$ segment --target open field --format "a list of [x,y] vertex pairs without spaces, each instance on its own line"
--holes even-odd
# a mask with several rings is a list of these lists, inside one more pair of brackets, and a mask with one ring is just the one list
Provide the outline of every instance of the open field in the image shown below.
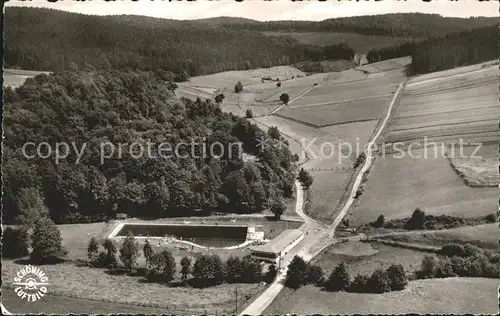
[[385,245],[378,243],[352,242],[345,242],[332,245],[327,248],[311,261],[320,266],[328,277],[338,263],[345,262],[352,277],[358,274],[370,274],[377,268],[385,269],[394,264],[401,264],[407,273],[413,272],[419,269],[422,259],[427,255],[433,255],[432,253],[407,249]]
[[[498,190],[494,188],[474,188],[467,186],[464,180],[453,168],[445,154],[455,153],[454,159],[460,151],[458,144],[483,142],[489,144],[482,146],[479,155],[486,157],[484,162],[470,159],[465,160],[469,167],[467,172],[469,177],[481,182],[494,182],[498,177],[498,171],[493,168],[493,158],[498,156],[498,104],[497,67],[476,66],[472,67],[464,67],[474,72],[467,73],[460,69],[442,72],[442,78],[435,74],[426,81],[417,78],[410,80],[397,107],[384,135],[385,146],[395,142],[401,142],[408,145],[410,141],[416,141],[410,152],[399,152],[392,155],[388,149],[383,156],[377,158],[365,187],[365,192],[348,215],[352,224],[358,225],[375,220],[378,215],[382,214],[388,219],[402,218],[410,216],[414,209],[419,207],[429,214],[437,215],[444,214],[455,216],[470,217],[482,216],[495,212],[498,207]],[[469,146],[467,150],[471,155],[476,146]],[[450,143],[457,144],[451,152]]]
[[449,142],[457,142],[461,139],[465,142],[498,142],[498,122],[500,118],[498,107],[498,82],[497,66],[476,69],[470,73],[464,73],[457,70],[454,76],[449,71],[443,72],[442,77],[438,77],[434,74],[433,78],[425,81],[418,77],[408,83],[399,106],[397,107],[388,129],[384,137],[386,142],[406,142],[418,140],[423,140],[425,136],[430,141]]
[[404,80],[405,77],[403,69],[398,69],[376,74],[366,74],[358,70],[351,69],[332,74],[324,84],[317,88],[305,94],[301,99],[294,102],[293,107],[309,106],[310,107],[331,103],[336,103],[360,100],[367,100],[367,106],[369,106],[369,99],[385,96],[389,96],[395,92],[400,82]]
[[336,208],[342,197],[346,189],[346,185],[352,176],[352,170],[341,171],[343,170],[336,170],[338,171],[310,172],[314,179],[312,187],[312,205],[306,212],[307,215],[315,219],[325,222],[332,222]]
[[304,107],[285,109],[279,115],[319,127],[323,127],[331,125],[361,121],[378,120],[387,108],[391,98],[391,96],[377,98],[360,100],[356,100],[348,102],[334,103],[310,107]]
[[[233,311],[235,299],[235,290],[237,286],[241,297],[240,306],[246,302],[251,296],[262,290],[263,286],[258,284],[225,284],[203,289],[188,287],[169,287],[165,285],[141,281],[142,277],[123,275],[113,275],[105,270],[86,267],[81,267],[71,264],[45,265],[39,266],[49,278],[50,285],[49,292],[61,295],[70,295],[77,298],[88,298],[94,300],[110,301],[115,303],[136,304],[156,304],[174,314],[185,313],[193,314],[210,313],[227,313]],[[2,276],[4,280],[11,280],[17,271],[25,265],[8,260],[2,260]]]
[[413,158],[407,153],[401,158],[391,155],[385,157],[378,157],[370,173],[368,181],[365,185],[365,191],[359,200],[359,204],[348,212],[351,225],[359,225],[373,221],[382,213],[386,219],[392,219],[409,217],[415,208],[419,207],[428,214],[437,215],[445,214],[453,216],[472,217],[480,216],[495,212],[498,208],[498,188],[473,188],[466,186],[460,177],[454,172],[446,158],[439,156],[435,158],[429,150],[428,159],[424,158],[425,149],[411,150]]
[[447,243],[460,243],[458,244],[470,243],[485,248],[498,249],[499,243],[498,224],[496,223],[473,226],[469,226],[443,230],[435,231],[423,231],[394,235],[389,235],[382,237],[378,238],[416,244],[442,246]]
[[423,314],[498,314],[498,280],[483,278],[447,278],[443,279],[434,279],[411,281],[405,290],[380,294],[367,294],[340,292],[330,293],[311,285],[295,290],[285,288],[263,313],[267,315],[283,314],[291,311],[295,314],[302,315],[323,314],[327,315],[332,314]]
[[402,57],[373,63],[361,66],[356,68],[357,70],[366,71],[370,73],[375,73],[386,72],[392,70],[403,68],[411,63],[411,56],[405,56],[407,57]]
[[474,187],[497,187],[499,183],[499,176],[498,171],[499,163],[498,158],[499,148],[498,144],[492,145],[485,144],[481,145],[477,144],[473,146],[464,146],[460,148],[449,148],[447,155],[450,163],[455,171],[463,178],[467,185]]
[[35,71],[18,69],[4,69],[3,74],[3,86],[8,86],[15,87],[19,86],[23,84],[27,78],[33,77],[39,74],[44,73],[49,74],[50,72]]
[[282,81],[290,79],[292,76],[296,77],[297,75],[301,76],[305,76],[305,73],[291,66],[275,66],[277,67],[255,69],[242,71],[228,71],[209,75],[194,77],[190,78],[189,82],[195,86],[219,88],[224,87],[234,87],[237,81],[242,81],[243,86],[260,83],[263,77],[269,77],[274,80],[279,79]]
[[324,46],[334,44],[344,43],[351,47],[358,53],[365,53],[374,48],[378,48],[399,43],[403,43],[409,40],[409,38],[395,37],[376,35],[368,35],[343,32],[279,32],[267,31],[262,33],[269,36],[286,36],[295,39],[300,43],[320,46]]
[[44,298],[35,302],[27,302],[18,297],[11,288],[2,288],[2,303],[10,313],[19,314],[108,314],[154,314],[152,315],[165,314],[172,312],[167,309],[156,308],[152,307],[145,307],[107,302],[79,299],[47,294]]

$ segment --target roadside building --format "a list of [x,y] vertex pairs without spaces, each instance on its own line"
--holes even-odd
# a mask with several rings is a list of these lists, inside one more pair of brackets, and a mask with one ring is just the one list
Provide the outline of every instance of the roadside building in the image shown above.
[[257,260],[275,264],[279,265],[281,259],[295,246],[304,238],[304,232],[300,230],[296,229],[288,229],[285,230],[275,238],[264,245],[254,246],[250,248],[252,258]]

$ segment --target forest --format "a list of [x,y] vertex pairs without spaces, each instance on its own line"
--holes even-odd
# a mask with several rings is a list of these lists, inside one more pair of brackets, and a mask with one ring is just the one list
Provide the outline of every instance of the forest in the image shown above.
[[442,38],[430,39],[419,43],[415,47],[412,54],[412,61],[410,69],[411,74],[420,74],[450,69],[455,67],[473,64],[498,59],[499,46],[498,35],[498,24],[494,26],[470,30],[458,33],[450,34]]
[[266,31],[320,32],[350,32],[369,35],[384,35],[406,37],[420,37],[443,36],[450,33],[463,31],[493,25],[498,23],[498,18],[493,17],[489,18],[485,17],[459,18],[443,17],[437,14],[409,13],[400,13],[396,14],[390,14],[348,17],[329,19],[317,22],[313,21],[272,21],[262,22],[245,19],[226,18],[222,17],[202,20],[204,23],[208,23],[223,26],[227,28]]
[[[258,139],[269,139],[269,145],[275,142],[255,125],[244,119],[225,113],[212,101],[176,99],[170,87],[151,72],[129,71],[103,71],[93,72],[60,72],[49,75],[42,74],[28,80],[16,89],[6,88],[4,92],[4,112],[3,217],[6,223],[38,217],[33,212],[47,212],[56,223],[98,221],[113,218],[118,214],[144,218],[203,215],[213,212],[250,213],[263,211],[269,204],[291,196],[294,182],[292,157],[287,147],[258,146]],[[103,161],[100,144],[110,142],[114,144],[125,143],[191,143],[191,139],[206,143],[206,147],[180,147],[178,155],[162,156],[157,146],[152,146],[152,154],[135,155],[124,149],[122,157],[114,155]],[[21,150],[26,142],[40,143],[47,142],[54,149],[56,144],[64,142],[83,150],[80,160],[74,153],[58,162],[52,157],[42,158],[35,154],[34,147],[25,147],[27,154],[36,158],[28,159]],[[229,155],[229,146],[240,142],[245,153],[258,159],[243,159],[243,152],[235,150]],[[213,143],[223,144],[213,148],[225,148],[213,151],[209,149]]]
[[158,70],[166,71],[174,81],[184,81],[189,77],[231,70],[244,70],[290,64],[306,60],[318,61],[324,59],[352,59],[355,52],[345,45],[338,46],[320,47],[300,44],[294,40],[282,37],[269,37],[252,30],[235,30],[201,22],[170,20],[136,16],[92,16],[47,9],[6,7],[5,39],[7,43],[4,55],[4,67],[46,71],[110,69],[136,69],[145,71]]

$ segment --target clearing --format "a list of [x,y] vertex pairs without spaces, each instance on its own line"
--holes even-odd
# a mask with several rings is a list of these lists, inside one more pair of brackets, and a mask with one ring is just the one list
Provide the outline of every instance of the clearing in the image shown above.
[[486,215],[498,211],[498,188],[474,188],[466,186],[463,181],[453,170],[445,157],[434,157],[430,149],[425,159],[425,149],[418,149],[406,154],[400,158],[394,155],[379,156],[373,165],[362,195],[347,215],[352,227],[368,223],[375,220],[381,214],[385,216],[386,220],[410,217],[415,208],[419,207],[429,215],[439,215],[444,214],[452,216],[473,217]]

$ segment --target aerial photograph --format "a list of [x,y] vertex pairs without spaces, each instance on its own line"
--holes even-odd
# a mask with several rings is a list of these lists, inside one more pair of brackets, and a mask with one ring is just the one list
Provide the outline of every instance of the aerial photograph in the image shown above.
[[35,1],[9,1],[3,9],[3,89],[1,314],[78,314],[207,315],[498,314],[500,305],[500,176],[499,171],[500,125],[499,1],[260,1]]

